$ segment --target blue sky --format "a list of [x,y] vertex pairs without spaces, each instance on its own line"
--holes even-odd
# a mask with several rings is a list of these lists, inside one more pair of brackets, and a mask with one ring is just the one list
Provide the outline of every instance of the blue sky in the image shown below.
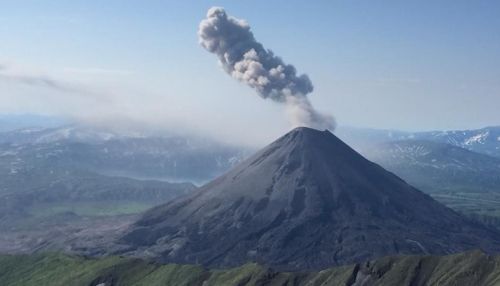
[[[241,130],[262,130],[261,134],[242,136],[241,141],[257,141],[275,137],[288,128],[281,106],[261,99],[251,89],[227,76],[218,66],[216,58],[199,46],[196,32],[200,21],[211,6],[223,6],[230,15],[248,20],[257,39],[287,62],[295,65],[300,73],[308,73],[316,89],[309,97],[318,110],[334,115],[340,125],[416,130],[472,128],[500,124],[500,2],[494,1],[57,1],[0,1],[0,80],[0,113],[40,113],[62,115],[90,121],[124,125],[131,123],[141,126],[188,129],[218,136],[229,137]],[[12,79],[41,78],[59,83],[64,88],[55,88],[39,81],[23,81],[19,83]]]

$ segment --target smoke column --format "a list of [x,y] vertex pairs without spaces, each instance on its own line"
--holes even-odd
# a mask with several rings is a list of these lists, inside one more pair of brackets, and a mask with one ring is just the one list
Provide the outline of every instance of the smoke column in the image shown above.
[[319,129],[334,129],[335,123],[333,117],[322,114],[316,111],[307,97],[313,90],[313,86],[307,74],[298,75],[294,66],[284,63],[282,59],[274,55],[272,51],[264,48],[262,44],[256,41],[248,23],[243,20],[228,16],[223,8],[213,7],[207,11],[207,18],[201,21],[198,32],[200,45],[210,52],[216,54],[224,70],[235,79],[245,83],[257,91],[260,96],[265,99],[269,98],[274,101],[285,104],[287,113],[293,126],[304,126]]

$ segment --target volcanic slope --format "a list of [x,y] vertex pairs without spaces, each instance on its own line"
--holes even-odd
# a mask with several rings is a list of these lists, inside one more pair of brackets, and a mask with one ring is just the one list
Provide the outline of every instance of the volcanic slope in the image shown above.
[[500,234],[496,231],[474,223],[439,203],[379,166],[367,160],[328,131],[320,131],[302,127],[293,130],[266,147],[253,156],[192,194],[175,200],[148,211],[129,231],[121,240],[124,246],[121,251],[129,254],[152,256],[163,262],[195,263],[213,267],[230,267],[254,261],[280,269],[292,270],[319,269],[330,266],[362,261],[388,255],[401,254],[447,254],[474,248],[480,248],[488,252],[500,252]]

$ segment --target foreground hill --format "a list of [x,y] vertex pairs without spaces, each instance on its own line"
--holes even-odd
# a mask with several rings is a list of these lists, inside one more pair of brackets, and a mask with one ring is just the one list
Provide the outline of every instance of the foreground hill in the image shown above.
[[414,256],[388,257],[364,263],[326,269],[319,272],[277,272],[269,268],[255,264],[247,264],[237,268],[218,270],[210,270],[194,265],[180,265],[172,264],[162,265],[131,258],[109,257],[98,259],[89,259],[81,257],[58,254],[45,254],[10,256],[0,256],[0,280],[4,286],[22,285],[27,286],[89,285],[93,286],[140,285],[210,286],[293,285],[335,286],[339,285],[354,286],[371,286],[382,285],[387,286],[460,285],[491,286],[500,284],[500,257],[490,257],[478,251],[446,256]]
[[334,265],[346,264],[394,254],[446,254],[479,247],[489,252],[500,252],[500,235],[497,231],[474,223],[426,195],[379,166],[365,159],[328,131],[323,132],[307,128],[297,128],[274,142],[224,175],[207,184],[190,195],[177,199],[148,211],[123,238],[124,247],[121,251],[129,254],[152,256],[164,262],[204,264],[211,267],[243,265],[251,260],[281,269],[320,269]]

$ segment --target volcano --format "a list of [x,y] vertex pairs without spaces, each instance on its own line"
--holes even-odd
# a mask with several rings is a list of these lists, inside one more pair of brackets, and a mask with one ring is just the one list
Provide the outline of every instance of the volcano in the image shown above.
[[500,248],[500,233],[471,221],[454,211],[442,205],[376,164],[367,160],[328,131],[322,131],[301,127],[293,130],[266,147],[222,176],[203,186],[196,192],[150,210],[121,238],[131,254],[152,256],[163,262],[194,263],[212,267],[226,267],[240,265],[252,261],[287,270],[321,269],[330,266],[363,261],[382,256],[400,254],[447,254],[475,248],[480,248],[487,252],[498,252]]

